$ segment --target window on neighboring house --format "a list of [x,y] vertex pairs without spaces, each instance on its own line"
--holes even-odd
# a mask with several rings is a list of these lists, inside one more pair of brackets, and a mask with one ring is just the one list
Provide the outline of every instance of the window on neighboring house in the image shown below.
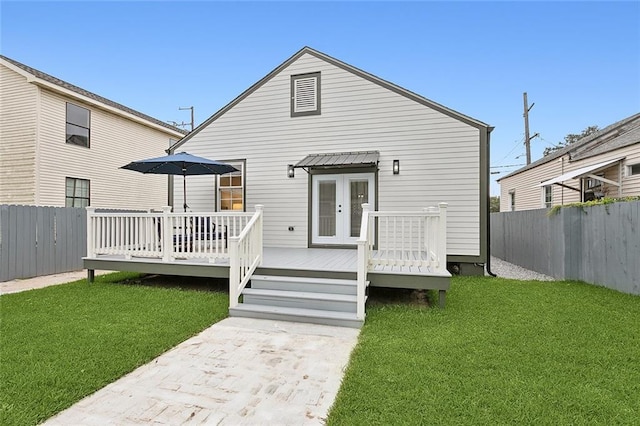
[[510,211],[515,211],[516,209],[516,201],[515,190],[511,190],[510,192],[509,190],[510,209]]
[[321,111],[320,80],[320,72],[305,74],[291,76],[291,117],[313,115],[320,115]]
[[627,175],[630,176],[640,176],[640,163],[636,164],[633,164],[628,166],[628,171]]
[[66,199],[65,203],[66,207],[76,207],[83,208],[90,205],[90,180],[66,177]]
[[552,185],[548,185],[543,187],[544,207],[548,208],[552,207],[553,189]]
[[244,192],[245,168],[245,161],[230,161],[226,163],[235,167],[239,171],[218,176],[218,211],[245,211]]
[[89,148],[90,146],[90,110],[68,103],[66,105],[66,143],[82,146]]

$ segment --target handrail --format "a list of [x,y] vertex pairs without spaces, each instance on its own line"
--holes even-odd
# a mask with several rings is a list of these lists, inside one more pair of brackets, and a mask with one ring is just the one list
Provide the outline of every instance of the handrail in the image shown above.
[[95,258],[99,255],[122,255],[127,259],[134,257],[150,257],[160,258],[165,262],[170,262],[177,258],[184,259],[207,259],[211,262],[230,257],[227,247],[229,238],[241,233],[252,217],[252,213],[240,212],[203,212],[171,213],[171,207],[165,205],[160,212],[96,212],[94,207],[87,207],[87,258]]
[[446,271],[446,219],[447,203],[439,203],[437,207],[424,208],[423,211],[398,212],[392,211],[375,211],[369,212],[369,236],[373,235],[373,231],[377,224],[377,234],[378,248],[374,253],[371,243],[369,251],[368,266],[370,270],[376,266],[389,267],[423,267],[437,273]]
[[362,204],[362,215],[360,235],[357,241],[357,282],[356,305],[356,318],[359,320],[365,320],[366,286],[370,250],[369,252],[370,243],[369,239],[371,235],[369,228],[369,204]]
[[262,265],[263,255],[263,205],[255,205],[256,212],[239,235],[229,238],[229,254],[230,258],[229,287],[230,308],[237,307],[239,297],[250,279],[257,266]]

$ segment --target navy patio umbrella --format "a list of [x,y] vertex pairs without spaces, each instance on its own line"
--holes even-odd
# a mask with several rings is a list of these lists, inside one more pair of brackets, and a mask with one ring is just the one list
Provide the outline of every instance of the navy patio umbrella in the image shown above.
[[239,170],[234,167],[225,163],[192,155],[182,151],[181,153],[143,160],[135,161],[121,167],[123,169],[132,170],[147,174],[183,175],[183,200],[185,213],[187,208],[186,197],[186,176],[195,175],[221,175]]

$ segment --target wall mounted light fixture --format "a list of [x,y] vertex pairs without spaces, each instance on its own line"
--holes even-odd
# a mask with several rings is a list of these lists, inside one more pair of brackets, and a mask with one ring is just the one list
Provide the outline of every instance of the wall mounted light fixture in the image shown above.
[[399,174],[400,170],[399,161],[400,160],[397,159],[393,160],[393,174],[395,175]]
[[287,174],[289,178],[294,178],[295,174],[294,166],[293,164],[289,164],[287,170]]

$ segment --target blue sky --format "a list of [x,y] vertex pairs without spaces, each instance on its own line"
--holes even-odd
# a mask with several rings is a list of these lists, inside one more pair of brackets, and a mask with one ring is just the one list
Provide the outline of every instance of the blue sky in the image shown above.
[[[640,111],[640,2],[233,2],[62,2],[0,1],[0,49],[2,54],[164,121],[189,121],[189,112],[177,108],[194,105],[197,125],[304,46],[309,46],[495,127],[491,142],[491,171],[508,172],[518,167],[502,167],[524,163],[523,91],[528,92],[529,103],[535,103],[530,114],[530,131],[541,135],[532,141],[532,160],[541,158],[543,149],[562,140],[567,133],[577,133],[590,125],[605,126]],[[498,194],[498,186],[492,181],[491,194]]]

